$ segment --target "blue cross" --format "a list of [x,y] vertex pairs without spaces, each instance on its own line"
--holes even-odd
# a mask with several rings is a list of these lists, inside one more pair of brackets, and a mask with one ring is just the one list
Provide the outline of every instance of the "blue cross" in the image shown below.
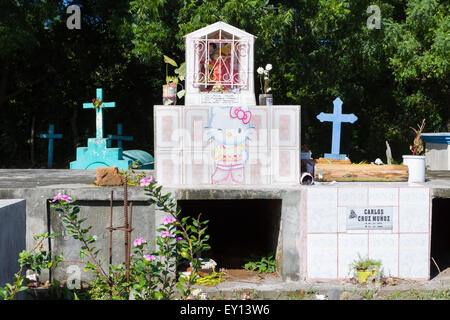
[[52,168],[53,152],[53,139],[60,139],[64,136],[61,134],[54,134],[54,125],[52,124],[50,124],[49,129],[49,133],[47,134],[40,134],[40,138],[42,138],[49,139],[48,150],[48,167],[49,169]]
[[122,140],[125,141],[132,141],[134,137],[130,136],[122,136],[122,125],[120,122],[117,126],[117,135],[108,135],[108,138],[112,140],[118,140],[117,144],[118,146],[118,147],[122,148]]
[[[102,103],[101,107],[97,108],[96,109],[96,138],[98,139],[102,139],[103,137],[103,108],[111,108],[115,107],[115,102],[103,102],[102,88],[97,88],[96,91],[96,98],[102,101]],[[94,104],[92,103],[83,103],[83,107],[84,109],[89,108],[94,108]]]
[[342,106],[343,102],[340,98],[336,98],[333,102],[334,106],[333,114],[326,114],[322,112],[318,115],[317,114],[317,119],[323,122],[333,122],[332,133],[332,149],[331,154],[325,153],[324,158],[331,159],[345,159],[346,155],[344,154],[339,154],[340,150],[341,123],[345,122],[354,123],[358,118],[353,114],[342,114]]

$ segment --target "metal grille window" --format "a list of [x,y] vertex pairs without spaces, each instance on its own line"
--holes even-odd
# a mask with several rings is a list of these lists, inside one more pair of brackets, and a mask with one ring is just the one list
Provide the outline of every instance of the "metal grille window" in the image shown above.
[[212,34],[197,39],[193,39],[194,47],[194,63],[193,86],[201,89],[201,91],[231,91],[237,89],[248,87],[249,67],[248,56],[249,44],[247,40],[242,40],[234,36],[220,30]]

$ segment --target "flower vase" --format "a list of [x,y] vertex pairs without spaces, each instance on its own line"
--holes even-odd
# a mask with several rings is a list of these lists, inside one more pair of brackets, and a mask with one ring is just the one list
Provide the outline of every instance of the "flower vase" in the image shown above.
[[176,97],[177,89],[177,84],[173,83],[168,83],[170,84],[163,85],[163,104],[166,105],[174,105],[176,104],[177,96]]
[[358,270],[357,272],[358,278],[358,282],[361,283],[366,283],[369,276],[378,274],[376,270]]
[[259,105],[273,105],[272,94],[259,94]]
[[424,182],[425,180],[425,171],[426,165],[425,160],[425,156],[409,155],[403,155],[403,164],[408,166],[409,174],[408,178],[408,182],[412,183],[419,182]]

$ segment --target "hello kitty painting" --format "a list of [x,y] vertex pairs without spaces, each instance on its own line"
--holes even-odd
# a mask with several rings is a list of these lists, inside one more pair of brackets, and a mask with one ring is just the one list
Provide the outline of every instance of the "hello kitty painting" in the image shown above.
[[214,162],[215,166],[211,178],[211,183],[216,184],[241,184],[245,183],[245,165],[248,158],[247,143],[254,128],[251,124],[252,111],[245,107],[215,106],[211,108],[211,114],[209,124],[206,128],[209,139],[214,143]]

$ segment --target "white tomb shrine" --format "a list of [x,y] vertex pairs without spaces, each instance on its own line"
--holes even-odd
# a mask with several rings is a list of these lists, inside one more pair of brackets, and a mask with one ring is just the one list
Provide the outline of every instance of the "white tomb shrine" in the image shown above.
[[253,66],[254,56],[253,52],[255,36],[223,22],[218,22],[193,32],[185,36],[186,46],[186,93],[185,106],[202,105],[215,105],[219,104],[248,106],[255,105],[254,82],[254,70]]
[[154,106],[155,150],[155,167],[157,181],[164,185],[250,184],[255,185],[282,184],[298,184],[300,177],[300,106],[276,106],[256,105],[254,86],[254,50],[255,36],[223,22],[218,22],[186,35],[186,58],[185,105],[164,105]]

